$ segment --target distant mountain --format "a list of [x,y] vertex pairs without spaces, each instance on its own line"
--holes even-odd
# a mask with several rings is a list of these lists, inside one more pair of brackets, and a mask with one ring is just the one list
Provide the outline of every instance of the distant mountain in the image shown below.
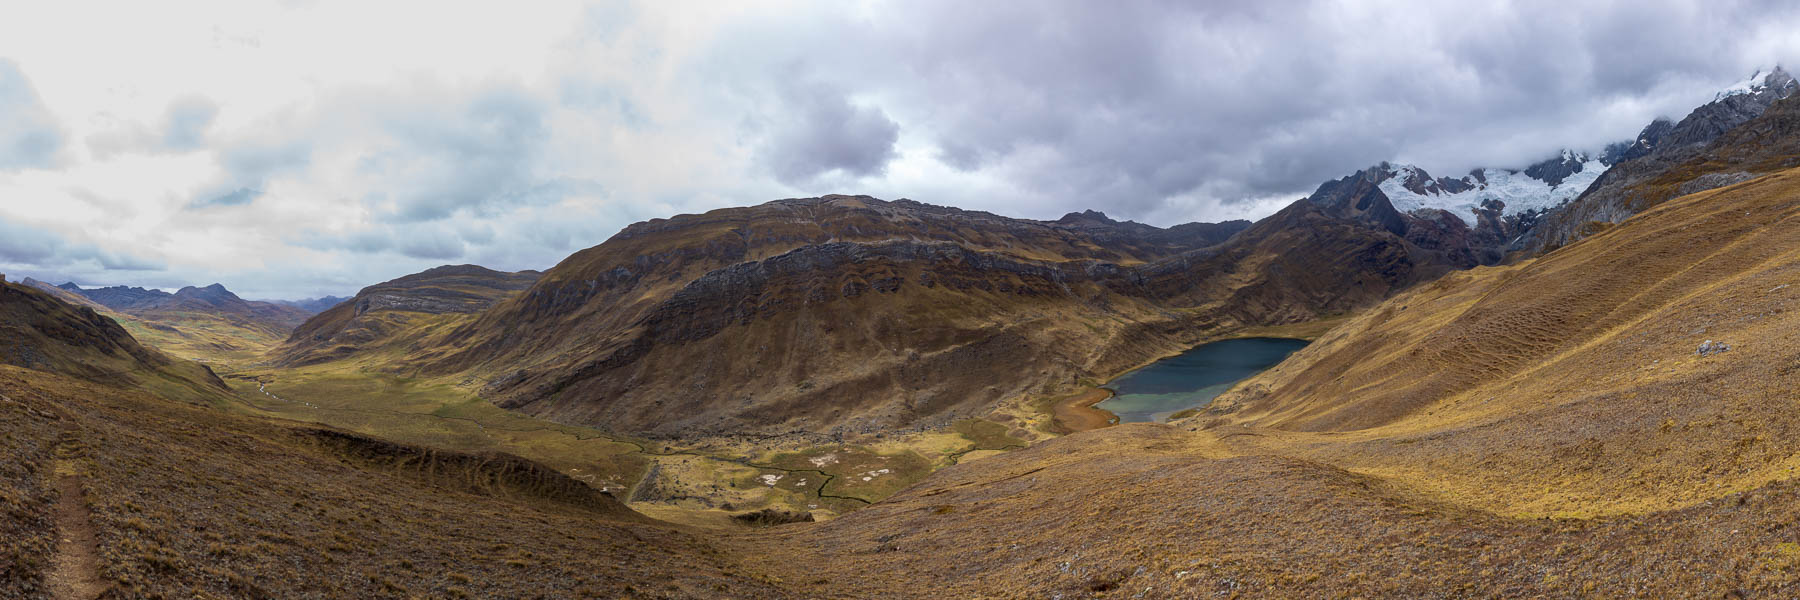
[[[1473,264],[1494,264],[1521,250],[1528,256],[1553,248],[1593,231],[1595,222],[1614,223],[1670,197],[1748,178],[1744,176],[1717,174],[1691,184],[1689,180],[1702,174],[1698,165],[1690,165],[1691,176],[1671,170],[1703,158],[1710,142],[1757,117],[1800,87],[1784,69],[1777,68],[1730,87],[1680,121],[1656,119],[1633,139],[1612,144],[1596,155],[1570,150],[1520,169],[1480,168],[1458,178],[1434,177],[1418,166],[1381,162],[1348,178],[1370,183],[1397,213],[1410,218],[1414,226],[1405,226],[1400,216],[1386,216],[1385,228],[1424,246],[1449,250],[1461,249]],[[1652,180],[1679,178],[1670,185],[1651,185]],[[1756,145],[1732,144],[1739,151]]]
[[171,294],[160,290],[121,286],[87,289],[71,282],[52,288],[37,281],[37,286],[80,298],[120,321],[140,340],[170,354],[189,359],[214,360],[227,357],[238,360],[251,360],[286,337],[311,315],[300,308],[265,302],[244,300],[218,283],[203,287],[186,286]]
[[311,314],[318,314],[350,299],[349,298],[333,296],[325,296],[323,297],[299,300],[269,300],[271,303],[294,307]]
[[1793,95],[1800,85],[1787,71],[1778,67],[1718,93],[1713,101],[1695,109],[1677,123],[1659,120],[1648,125],[1633,144],[1617,153],[1619,161],[1577,198],[1547,215],[1540,227],[1534,227],[1520,247],[1540,252],[1559,247],[1677,196],[1746,179],[1719,172],[1705,180],[1697,179],[1708,172],[1700,166],[1721,152],[1745,155],[1750,153],[1769,154],[1753,145],[1730,144],[1719,150],[1709,149],[1712,142],[1758,117],[1776,103]]
[[159,290],[122,286],[85,289],[73,283],[65,283],[57,288],[81,295],[108,308],[140,316],[159,313],[208,312],[248,319],[289,331],[310,316],[299,308],[266,302],[244,300],[218,283],[203,287],[187,286],[172,294]]
[[[299,326],[274,354],[279,362],[292,365],[316,363],[396,343],[406,343],[413,340],[409,335],[426,335],[433,331],[408,329],[417,318],[441,315],[464,315],[478,312],[529,287],[542,274],[536,271],[501,272],[474,265],[456,265],[439,267],[364,288],[353,298],[336,303]],[[432,349],[430,344],[417,344],[418,350],[427,353]]]
[[110,309],[80,293],[36,279],[27,277],[19,282],[20,284],[40,290],[72,305],[83,306],[104,312],[111,312]]
[[1494,210],[1503,218],[1539,213],[1563,204],[1579,195],[1611,165],[1607,156],[1593,157],[1574,151],[1564,150],[1557,156],[1518,170],[1489,168],[1476,169],[1461,178],[1433,177],[1423,169],[1416,166],[1383,162],[1369,169],[1378,181],[1381,189],[1396,209],[1406,214],[1422,210],[1445,210],[1474,228],[1483,210]]
[[117,310],[145,309],[157,306],[171,298],[172,294],[160,290],[123,286],[85,289],[72,282],[67,282],[57,287],[64,290],[81,295],[104,306]]

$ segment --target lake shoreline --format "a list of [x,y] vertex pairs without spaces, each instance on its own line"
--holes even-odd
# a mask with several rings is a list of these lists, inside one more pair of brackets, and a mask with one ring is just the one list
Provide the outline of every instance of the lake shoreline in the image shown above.
[[[1302,322],[1279,325],[1242,327],[1204,338],[1186,349],[1159,356],[1110,374],[1103,380],[1110,383],[1125,375],[1155,363],[1181,354],[1203,345],[1226,340],[1254,337],[1271,337],[1315,341],[1337,326],[1353,317],[1356,313],[1346,313]],[[1051,428],[1057,436],[1106,427],[1116,423],[1119,417],[1110,411],[1093,406],[1110,398],[1116,393],[1102,385],[1089,387],[1050,404]],[[1073,421],[1079,428],[1070,427],[1064,423],[1065,418]]]
[[1115,423],[1141,422],[1164,423],[1170,415],[1207,406],[1214,399],[1239,383],[1281,363],[1290,355],[1309,344],[1310,340],[1288,337],[1255,336],[1227,338],[1200,344],[1176,354],[1158,360],[1107,381],[1102,388],[1111,391],[1111,397],[1090,408],[1115,415]]
[[1052,407],[1053,426],[1063,435],[1107,427],[1116,423],[1117,415],[1103,409],[1094,408],[1094,405],[1113,397],[1114,391],[1105,388],[1095,387],[1072,395],[1054,403]]

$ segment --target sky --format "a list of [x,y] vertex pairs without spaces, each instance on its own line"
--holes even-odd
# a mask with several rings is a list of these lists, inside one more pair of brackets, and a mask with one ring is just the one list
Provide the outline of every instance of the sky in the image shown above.
[[1410,162],[1441,176],[1480,167],[1518,168],[1568,149],[1591,150],[1631,136],[1657,116],[1681,117],[1729,84],[1800,55],[1800,7],[1778,2],[1485,2],[977,2],[932,0],[800,2],[366,2],[232,0],[217,2],[0,2],[0,272],[58,282],[169,288],[220,282],[249,299],[350,295],[361,287],[439,265],[471,263],[504,270],[545,269],[636,221],[827,193],[868,194],[1046,220],[1085,208],[1156,225],[1264,217],[1329,180],[1382,161]]

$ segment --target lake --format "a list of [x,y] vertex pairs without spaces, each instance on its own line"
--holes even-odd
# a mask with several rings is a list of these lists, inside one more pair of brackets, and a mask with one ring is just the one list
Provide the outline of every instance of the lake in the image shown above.
[[1126,374],[1102,386],[1115,392],[1114,396],[1093,406],[1116,414],[1121,422],[1162,422],[1174,413],[1189,408],[1203,407],[1238,382],[1273,366],[1309,343],[1305,340],[1282,338],[1240,338],[1207,343],[1172,357],[1166,358]]

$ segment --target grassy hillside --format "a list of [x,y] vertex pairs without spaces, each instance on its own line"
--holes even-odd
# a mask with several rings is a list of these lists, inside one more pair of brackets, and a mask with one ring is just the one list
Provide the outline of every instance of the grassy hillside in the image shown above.
[[1800,501],[1800,414],[1791,391],[1799,387],[1795,303],[1800,276],[1800,169],[1672,200],[1598,235],[1521,265],[1456,273],[1353,317],[1278,367],[1240,385],[1208,412],[1170,426],[1133,424],[1078,434],[939,472],[888,500],[823,524],[782,528],[775,536],[784,558],[763,563],[775,572],[798,561],[837,594],[879,588],[891,597],[930,598],[949,588],[968,596],[1236,597],[1788,597],[1800,591]]
[[[1589,515],[1676,508],[1792,476],[1800,446],[1789,442],[1796,427],[1788,391],[1800,382],[1786,365],[1796,344],[1792,318],[1800,239],[1794,232],[1800,173],[1787,171],[1730,187],[1688,196],[1658,207],[1584,243],[1522,265],[1457,274],[1398,298],[1342,326],[1277,369],[1247,383],[1219,404],[1235,408],[1223,422],[1288,430],[1341,431],[1346,444],[1313,456],[1408,480],[1410,485],[1491,510],[1520,514]],[[1695,353],[1707,340],[1725,341],[1732,351],[1704,356]]]
[[[0,443],[12,456],[0,479],[0,530],[12,533],[0,549],[0,585],[13,597],[39,597],[64,568],[90,568],[97,586],[112,597],[514,597],[552,594],[560,597],[643,598],[784,597],[756,569],[742,566],[720,547],[683,531],[648,522],[597,491],[545,468],[506,455],[457,453],[420,448],[171,402],[140,392],[87,383],[36,371],[0,366]],[[57,530],[67,537],[74,528],[92,531],[91,564],[68,566],[47,536]],[[87,515],[78,521],[59,511],[58,483],[73,481]]]
[[381,339],[407,339],[404,353],[348,344],[330,360],[357,361],[386,372],[474,381],[483,396],[508,409],[621,434],[687,440],[740,436],[838,436],[913,430],[944,431],[953,422],[1076,390],[1084,384],[1239,328],[1310,320],[1355,310],[1462,262],[1306,200],[1247,230],[1245,224],[1156,228],[1082,213],[1046,223],[902,201],[833,196],[781,201],[635,224],[599,246],[575,254],[523,291],[466,320],[432,324],[432,333],[395,333]]

